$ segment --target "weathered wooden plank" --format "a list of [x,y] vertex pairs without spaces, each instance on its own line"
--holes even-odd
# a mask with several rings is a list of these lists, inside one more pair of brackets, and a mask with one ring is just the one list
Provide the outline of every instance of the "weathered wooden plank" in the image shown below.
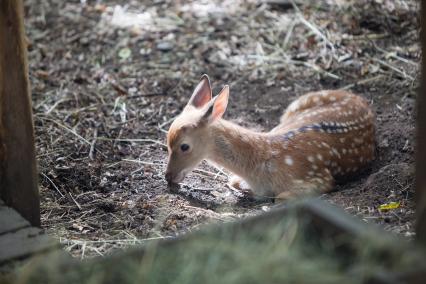
[[[54,249],[52,250],[44,251],[38,254],[34,257],[25,258],[11,261],[0,265],[0,283],[17,283],[13,278],[18,271],[18,274],[22,275],[22,271],[32,271],[37,270],[37,268],[41,263],[45,263],[53,267],[53,266],[57,268],[56,273],[60,273],[62,271],[71,267],[78,267],[78,265],[86,265],[78,259],[74,258],[68,253],[64,250],[60,249]],[[27,279],[25,283],[31,283]],[[9,281],[4,281],[4,279],[8,279]]]
[[26,220],[18,213],[13,209],[9,207],[2,205],[0,205],[0,235],[30,226],[29,222]]
[[34,139],[27,59],[27,49],[24,37],[23,10],[22,0],[1,0],[0,5],[0,198],[8,205],[14,208],[33,225],[40,226],[40,218],[39,201],[37,185],[37,173],[35,160]]
[[[417,217],[416,232],[416,238],[422,245],[426,246],[426,168],[426,149],[424,146],[426,142],[426,74],[425,70],[426,66],[426,56],[422,56],[422,85],[417,100],[417,126],[416,173],[416,206],[417,204],[416,213]],[[422,47],[423,54],[426,54],[426,1],[421,1],[422,14],[421,23],[422,27],[421,31]]]
[[55,242],[39,228],[29,227],[30,228],[25,228],[12,233],[0,235],[0,264],[3,264],[13,260],[20,259],[40,253],[58,247],[58,244]]

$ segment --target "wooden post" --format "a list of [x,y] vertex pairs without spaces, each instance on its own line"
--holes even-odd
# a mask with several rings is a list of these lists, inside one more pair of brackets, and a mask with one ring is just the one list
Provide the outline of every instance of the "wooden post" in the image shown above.
[[425,1],[421,1],[421,17],[421,27],[422,55],[422,79],[420,93],[418,94],[417,105],[417,136],[416,159],[416,202],[417,206],[416,211],[417,218],[416,229],[417,239],[422,245],[426,246],[426,68],[426,36],[425,32],[426,26],[426,5]]
[[33,225],[40,226],[40,217],[39,200],[37,184],[37,174],[35,158],[34,139],[27,59],[27,48],[24,33],[23,10],[22,0],[0,0],[0,7],[0,198],[8,205],[14,208]]

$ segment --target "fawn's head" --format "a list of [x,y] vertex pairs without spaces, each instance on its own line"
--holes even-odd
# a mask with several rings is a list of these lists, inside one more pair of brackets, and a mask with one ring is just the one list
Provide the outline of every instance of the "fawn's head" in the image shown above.
[[202,160],[206,158],[211,148],[212,140],[209,129],[210,125],[221,118],[226,109],[229,95],[229,87],[225,86],[222,90],[216,97],[212,98],[212,92],[210,83],[207,75],[203,75],[199,83],[195,89],[188,103],[181,114],[176,118],[170,127],[167,136],[167,142],[169,158],[165,178],[170,183],[177,183],[182,181],[188,172],[197,166]]

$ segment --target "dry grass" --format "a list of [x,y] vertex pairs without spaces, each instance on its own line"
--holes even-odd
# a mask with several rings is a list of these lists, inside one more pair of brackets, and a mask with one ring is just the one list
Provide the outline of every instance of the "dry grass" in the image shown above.
[[291,212],[275,224],[258,222],[255,226],[240,226],[236,224],[209,228],[174,242],[154,242],[144,246],[144,255],[134,249],[110,258],[100,259],[77,263],[71,263],[54,254],[47,258],[36,259],[19,271],[16,281],[20,283],[178,283],[365,283],[374,277],[382,274],[390,277],[392,272],[400,272],[420,266],[421,254],[407,244],[388,237],[379,238],[366,232],[362,236],[346,238],[342,235],[332,242],[316,235],[307,219],[296,218]]

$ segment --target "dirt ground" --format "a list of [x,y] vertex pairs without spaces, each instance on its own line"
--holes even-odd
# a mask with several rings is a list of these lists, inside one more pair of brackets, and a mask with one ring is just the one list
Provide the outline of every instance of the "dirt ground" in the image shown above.
[[[210,222],[225,222],[268,209],[275,204],[255,202],[227,187],[228,173],[205,163],[187,177],[179,189],[170,190],[163,178],[166,160],[165,134],[172,120],[184,107],[202,73],[209,74],[216,94],[224,83],[230,85],[231,95],[226,118],[245,126],[260,130],[267,130],[273,127],[289,102],[308,91],[326,89],[344,88],[368,98],[377,116],[377,158],[368,169],[349,180],[340,181],[334,192],[320,197],[330,201],[368,222],[380,224],[387,230],[409,238],[413,236],[414,205],[413,200],[414,118],[420,59],[418,1],[378,0],[346,1],[339,0],[305,1],[278,1],[268,5],[262,1],[186,1],[156,0],[152,1],[26,0],[25,5],[36,142],[39,166],[43,226],[63,243],[68,251],[81,258],[106,254],[117,248],[182,234]],[[379,205],[400,201],[400,208],[380,212]]]

